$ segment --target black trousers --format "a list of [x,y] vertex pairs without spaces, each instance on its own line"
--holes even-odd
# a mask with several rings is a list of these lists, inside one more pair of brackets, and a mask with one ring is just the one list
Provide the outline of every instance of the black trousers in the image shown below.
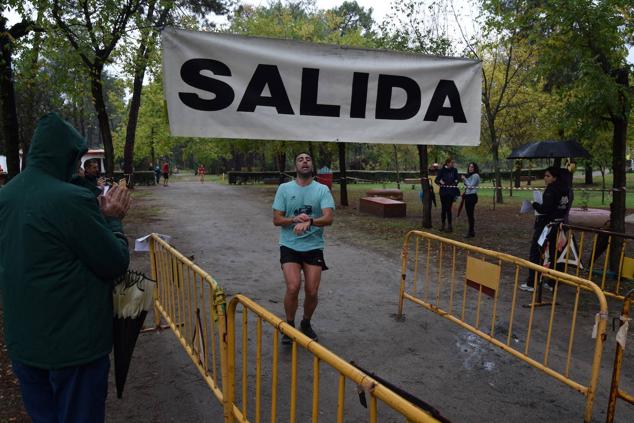
[[[543,265],[542,259],[541,257],[543,249],[539,246],[538,241],[544,228],[549,222],[545,219],[538,218],[535,222],[533,236],[531,242],[529,257],[529,261],[539,265]],[[547,237],[546,244],[548,242],[550,259],[554,260],[556,248],[557,227],[553,227]],[[534,286],[535,270],[529,270],[529,274],[526,283],[530,286]]]
[[452,227],[452,205],[456,197],[452,195],[440,195],[441,205],[441,220],[443,227],[447,220],[448,225]]
[[474,216],[475,206],[478,202],[478,198],[477,194],[466,194],[464,197],[464,207],[467,215],[469,228],[468,230],[468,234],[473,235],[475,234],[474,229],[475,231],[475,220]]

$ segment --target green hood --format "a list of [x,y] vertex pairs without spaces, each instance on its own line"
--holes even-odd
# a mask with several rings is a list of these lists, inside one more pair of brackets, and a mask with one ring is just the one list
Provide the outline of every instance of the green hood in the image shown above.
[[86,152],[87,148],[84,138],[69,124],[62,119],[55,113],[49,113],[39,120],[34,134],[28,156],[27,167],[35,167],[63,181],[70,181],[73,174],[77,172],[79,161]]

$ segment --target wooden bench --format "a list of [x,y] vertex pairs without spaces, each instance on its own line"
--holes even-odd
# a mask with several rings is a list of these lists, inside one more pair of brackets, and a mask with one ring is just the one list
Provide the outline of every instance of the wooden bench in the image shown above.
[[364,197],[359,200],[359,211],[375,215],[381,217],[406,217],[406,204],[405,202],[377,196],[375,197]]
[[403,199],[403,192],[398,189],[372,189],[366,192],[368,197],[381,197],[388,198],[393,200],[402,201]]

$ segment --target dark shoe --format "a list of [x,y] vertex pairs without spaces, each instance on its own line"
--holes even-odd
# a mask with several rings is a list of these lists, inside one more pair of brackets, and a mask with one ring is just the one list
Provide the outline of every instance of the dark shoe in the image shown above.
[[292,339],[285,334],[283,334],[282,339],[282,344],[285,345],[292,345]]
[[[288,336],[285,334],[283,334],[282,339],[282,344],[285,345],[292,345],[293,340]],[[290,326],[295,327],[294,321],[291,321],[287,320],[286,323],[288,323]]]
[[447,229],[447,232],[453,232],[453,229],[451,225],[449,225]]
[[302,320],[300,326],[302,333],[303,333],[310,338],[315,341],[319,340],[317,335],[312,328],[309,320]]

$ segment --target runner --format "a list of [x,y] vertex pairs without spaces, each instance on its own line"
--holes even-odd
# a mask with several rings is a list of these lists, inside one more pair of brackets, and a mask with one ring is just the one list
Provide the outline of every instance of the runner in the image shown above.
[[[332,224],[334,217],[334,200],[327,186],[314,181],[312,157],[306,153],[300,153],[294,158],[297,175],[296,180],[285,183],[278,188],[273,205],[273,224],[280,227],[280,260],[286,284],[284,303],[286,319],[291,326],[295,326],[295,316],[298,306],[298,297],[301,286],[301,271],[304,275],[304,289],[305,295],[303,317],[300,326],[302,332],[315,341],[319,338],[312,328],[310,321],[318,302],[318,292],[322,270],[328,270],[323,255],[324,244],[322,228]],[[281,343],[289,345],[293,342],[285,334]]]
[[204,181],[205,172],[205,168],[203,164],[202,163],[198,166],[197,170],[197,174],[198,174],[200,178],[200,182],[203,183]]

